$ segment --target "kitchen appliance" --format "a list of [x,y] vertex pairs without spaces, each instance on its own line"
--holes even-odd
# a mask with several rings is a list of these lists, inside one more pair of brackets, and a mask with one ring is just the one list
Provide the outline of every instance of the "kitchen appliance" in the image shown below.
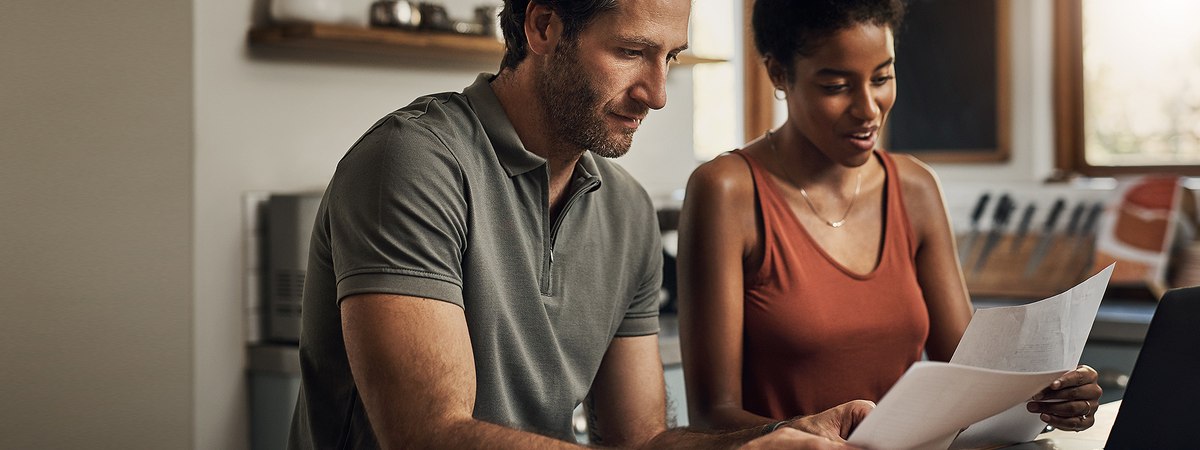
[[267,203],[265,265],[265,273],[263,277],[266,287],[264,338],[269,341],[280,343],[297,343],[300,335],[301,308],[307,264],[310,237],[321,199],[321,193],[302,193],[298,194],[272,194]]
[[286,450],[294,411],[297,403],[301,380],[299,351],[298,346],[283,344],[256,344],[247,348],[250,406],[250,450]]

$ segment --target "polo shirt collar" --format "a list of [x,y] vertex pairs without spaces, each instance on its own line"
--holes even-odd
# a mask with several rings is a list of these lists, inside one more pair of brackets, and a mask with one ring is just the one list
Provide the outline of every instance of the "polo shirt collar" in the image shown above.
[[[601,182],[601,178],[598,167],[596,163],[594,154],[590,151],[586,151],[581,156],[576,165],[576,170],[577,182],[586,186],[590,184],[588,191],[594,191],[600,187]],[[594,183],[590,182],[594,179]]]
[[[463,91],[480,121],[494,148],[500,163],[510,177],[524,174],[545,164],[545,159],[525,149],[519,137],[490,85],[495,75],[488,73],[480,73],[472,85],[466,87]],[[576,167],[582,170],[581,178],[595,178],[598,183],[600,179],[599,170],[591,151],[584,151]]]
[[473,84],[465,88],[463,92],[472,106],[494,148],[500,163],[510,177],[516,176],[530,171],[546,163],[545,159],[525,149],[519,137],[490,85],[490,81],[496,77],[492,74],[481,73]]

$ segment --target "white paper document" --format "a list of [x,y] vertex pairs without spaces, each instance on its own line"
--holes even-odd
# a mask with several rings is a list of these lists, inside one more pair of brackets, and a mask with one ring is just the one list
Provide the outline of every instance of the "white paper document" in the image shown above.
[[[1005,371],[1027,372],[1062,371],[1074,369],[1078,364],[1114,267],[1110,266],[1066,292],[1034,303],[1017,306],[981,309],[975,313],[951,360],[952,363]],[[975,448],[1030,441],[1036,437],[1045,425],[1036,414],[1028,412],[1024,400],[1003,412],[971,426],[954,441],[951,448]]]
[[914,449],[978,448],[1033,440],[1044,426],[1038,416],[1026,410],[1025,402],[1060,376],[1077,366],[1113,270],[1111,266],[1064,293],[1033,303],[1018,306],[990,308],[975,312],[950,362],[918,362],[908,370],[849,437],[848,443],[873,450]]
[[847,441],[851,444],[872,450],[946,448],[962,428],[998,413],[1017,403],[1023,403],[1066,371],[1060,370],[1041,372],[1011,372],[939,362],[916,362],[887,393],[873,410],[854,431]]

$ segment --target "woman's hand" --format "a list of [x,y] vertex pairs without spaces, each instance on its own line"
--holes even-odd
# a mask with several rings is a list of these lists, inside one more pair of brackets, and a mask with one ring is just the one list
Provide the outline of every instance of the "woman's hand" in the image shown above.
[[1086,365],[1081,365],[1051,383],[1051,385],[1034,396],[1027,406],[1028,411],[1041,414],[1041,420],[1059,429],[1075,431],[1080,431],[1091,427],[1095,421],[1093,415],[1099,407],[1099,400],[1102,394],[1102,388],[1097,384],[1098,376],[1097,371]]

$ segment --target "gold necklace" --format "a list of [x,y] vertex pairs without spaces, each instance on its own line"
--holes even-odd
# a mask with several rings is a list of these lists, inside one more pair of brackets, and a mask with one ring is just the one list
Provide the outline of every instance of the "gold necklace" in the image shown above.
[[[831,221],[824,218],[818,211],[815,205],[803,187],[799,187],[800,193],[816,217],[831,227],[835,228],[839,228],[843,226],[860,192],[861,182],[861,170],[856,172],[856,184],[854,192],[845,211],[840,219],[835,221]],[[773,137],[773,130],[767,130],[767,139],[770,145],[772,152],[778,157],[782,156],[777,149]],[[790,178],[795,178],[789,173],[787,164],[783,164],[783,168],[784,174]]]

